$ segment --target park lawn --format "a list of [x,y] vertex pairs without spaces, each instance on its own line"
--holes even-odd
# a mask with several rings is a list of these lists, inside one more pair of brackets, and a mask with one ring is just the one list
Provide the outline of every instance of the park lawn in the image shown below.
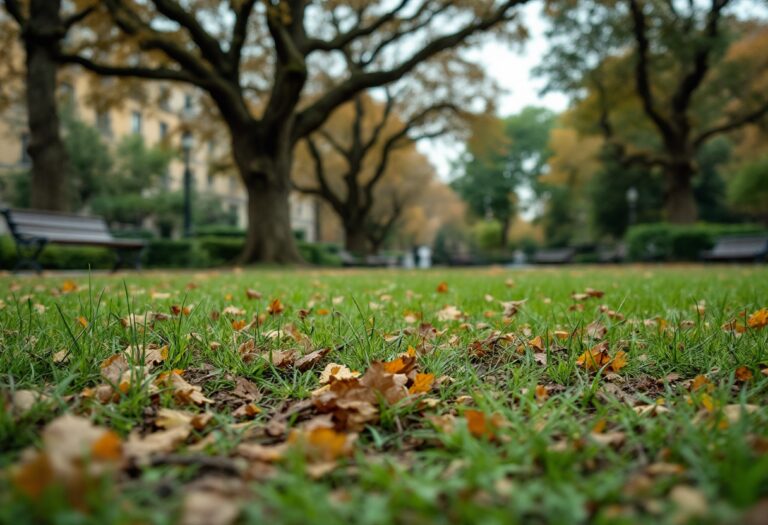
[[[742,523],[768,516],[768,327],[768,269],[756,266],[633,266],[519,270],[342,271],[262,270],[0,278],[0,523],[225,523],[236,515],[239,523]],[[331,386],[318,393],[323,369]]]

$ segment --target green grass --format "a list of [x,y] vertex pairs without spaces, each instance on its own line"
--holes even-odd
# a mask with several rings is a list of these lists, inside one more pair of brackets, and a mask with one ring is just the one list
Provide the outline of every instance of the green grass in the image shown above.
[[[768,493],[768,376],[768,327],[737,334],[721,329],[722,325],[768,305],[768,270],[760,267],[641,266],[622,268],[581,267],[549,270],[324,271],[249,271],[76,277],[77,291],[59,295],[65,277],[0,277],[0,395],[0,468],[8,473],[27,448],[41,448],[41,432],[47,423],[64,413],[80,414],[126,438],[133,429],[151,433],[154,415],[159,407],[181,408],[168,392],[152,393],[148,385],[159,373],[184,368],[186,379],[216,401],[232,389],[238,376],[255,382],[263,394],[251,430],[233,425],[232,404],[215,401],[213,422],[178,447],[175,454],[236,459],[237,444],[250,441],[275,442],[283,438],[251,437],[279,410],[310,396],[326,363],[333,361],[364,372],[373,360],[392,360],[411,345],[419,347],[418,370],[447,377],[427,395],[440,401],[428,409],[409,399],[391,407],[382,402],[379,420],[361,431],[352,456],[339,459],[337,469],[316,479],[309,474],[304,455],[292,450],[265,476],[245,482],[240,523],[685,523],[740,523]],[[186,492],[214,474],[202,464],[129,466],[87,487],[85,504],[73,505],[58,488],[51,488],[42,501],[29,499],[5,476],[0,477],[0,523],[176,523]],[[470,346],[496,330],[527,340],[561,330],[573,333],[596,320],[605,325],[611,356],[621,347],[628,353],[628,364],[616,374],[584,370],[576,359],[593,344],[578,333],[546,343],[547,365],[538,363],[529,347],[518,353],[516,343],[476,356]],[[130,345],[168,345],[168,358],[142,383],[106,405],[79,394],[102,383],[99,363]],[[244,363],[236,349],[247,337],[269,351],[298,345],[266,335],[291,323],[316,346],[335,349],[311,370],[277,369],[261,358]],[[247,332],[235,333],[227,316],[210,316],[231,304],[248,310],[242,319],[264,312],[272,298],[279,298],[287,310]],[[462,414],[469,408],[504,419],[492,439],[472,435]],[[171,305],[192,305],[191,313],[156,322],[147,330],[126,328],[120,319],[149,312],[170,313]],[[440,331],[430,346],[421,350],[418,334],[405,332],[407,311],[417,314]],[[24,413],[13,412],[9,400],[19,388],[44,392],[50,398]],[[721,410],[730,405],[754,405],[759,408],[726,424]],[[504,322],[499,301],[528,299],[515,316]],[[602,420],[607,434],[622,433],[615,444],[602,444],[589,433]],[[588,288],[605,291],[605,297],[584,300],[581,312],[570,295]],[[467,314],[462,321],[439,321],[435,314],[449,304]],[[631,405],[652,405],[662,399],[669,412],[640,416]],[[428,416],[456,415],[453,432],[440,431]],[[704,374],[711,385],[693,391],[689,379]],[[734,372],[743,365],[754,375],[750,381],[739,381]],[[213,433],[203,453],[187,448]],[[538,400],[534,394],[537,384],[549,387],[549,398]],[[685,488],[704,501],[705,510],[685,498]],[[624,316],[624,321],[599,311],[603,304]],[[245,289],[260,290],[262,299],[247,299]],[[69,354],[63,363],[53,359],[62,349]],[[435,291],[441,281],[448,283],[447,294]],[[674,463],[677,472],[657,473]]]

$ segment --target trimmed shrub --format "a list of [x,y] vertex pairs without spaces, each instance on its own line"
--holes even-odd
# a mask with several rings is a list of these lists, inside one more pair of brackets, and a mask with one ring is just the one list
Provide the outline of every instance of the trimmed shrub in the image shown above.
[[210,266],[221,266],[232,263],[242,252],[244,244],[244,239],[235,237],[203,237],[197,241],[201,251],[206,254],[207,261]]
[[340,254],[340,250],[337,245],[329,243],[308,243],[300,241],[298,244],[299,251],[304,260],[308,263],[320,266],[341,266],[342,262]]
[[689,225],[680,225],[665,223],[640,224],[629,229],[625,238],[630,259],[645,261],[698,261],[702,252],[713,247],[718,237],[733,235],[743,235],[759,233],[764,233],[764,229],[758,225],[748,224],[722,224],[700,223]]
[[[44,269],[69,270],[76,269],[80,270],[93,269],[108,269],[112,268],[116,259],[113,250],[106,248],[75,246],[47,245],[38,259]],[[17,253],[14,240],[9,236],[1,236],[0,241],[0,266],[4,269],[12,269],[17,261]]]
[[195,230],[195,234],[197,238],[208,237],[222,237],[243,239],[246,235],[246,231],[240,228],[232,226],[198,226]]
[[178,267],[178,268],[199,266],[199,256],[195,247],[195,242],[187,239],[179,240],[157,239],[149,242],[145,250],[143,259],[144,263],[147,267]]

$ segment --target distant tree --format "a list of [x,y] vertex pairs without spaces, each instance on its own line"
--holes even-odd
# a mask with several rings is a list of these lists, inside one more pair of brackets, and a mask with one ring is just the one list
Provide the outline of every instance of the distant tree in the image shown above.
[[523,187],[537,188],[539,177],[543,174],[549,156],[548,145],[550,131],[554,123],[554,113],[544,108],[528,107],[504,120],[487,114],[476,119],[472,126],[473,132],[467,148],[467,153],[461,168],[461,175],[452,182],[452,186],[465,200],[473,212],[480,217],[495,218],[500,224],[500,246],[505,249],[508,244],[508,229],[517,211],[517,191]]
[[568,91],[592,109],[589,115],[593,131],[602,135],[613,156],[625,165],[636,164],[660,170],[665,178],[665,210],[668,221],[683,223],[695,221],[698,216],[693,182],[700,171],[697,161],[698,152],[714,138],[765,119],[768,114],[768,96],[764,88],[764,80],[768,74],[768,60],[765,53],[768,32],[765,27],[735,20],[736,7],[748,3],[737,0],[713,0],[706,2],[683,2],[648,0],[586,0],[574,7],[571,1],[550,2],[548,13],[552,16],[551,51],[540,70],[550,78],[550,87]]
[[97,129],[77,119],[73,113],[65,111],[62,116],[64,135],[64,141],[69,161],[70,176],[68,182],[70,190],[67,194],[70,199],[68,206],[74,210],[78,210],[89,204],[92,198],[102,193],[112,183],[113,163],[112,155]]
[[249,197],[248,230],[242,261],[291,262],[301,260],[290,227],[288,198],[295,145],[320,128],[335,109],[365,90],[398,81],[437,54],[464,44],[483,31],[514,29],[515,7],[526,0],[484,0],[449,2],[444,0],[348,1],[308,2],[304,0],[237,1],[211,0],[196,2],[194,11],[178,0],[106,0],[99,2],[97,15],[87,19],[88,31],[59,56],[64,61],[81,65],[99,74],[169,80],[194,85],[209,94],[226,122],[236,163]]
[[29,134],[28,152],[32,161],[31,172],[31,181],[29,186],[30,206],[37,209],[54,210],[66,210],[70,203],[67,177],[69,166],[66,149],[60,134],[60,124],[57,97],[58,54],[61,43],[70,28],[89,14],[93,10],[91,6],[67,16],[61,15],[62,0],[3,0],[5,8],[18,25],[25,52],[25,78],[26,104]]
[[735,175],[728,189],[728,196],[729,202],[740,210],[749,214],[768,224],[768,154],[758,160],[743,166]]
[[[408,115],[402,115],[403,103],[387,89],[385,102],[379,102],[367,95],[357,95],[353,102],[341,107],[318,132],[307,137],[306,145],[311,162],[311,176],[307,177],[308,171],[302,165],[294,177],[294,187],[300,192],[323,199],[336,211],[344,228],[346,249],[351,252],[363,254],[377,251],[397,223],[408,204],[418,198],[423,188],[417,188],[407,180],[409,176],[419,176],[413,171],[422,169],[419,163],[411,165],[400,163],[395,172],[393,159],[405,148],[413,148],[415,141],[445,134],[444,121],[451,121],[441,113],[458,111],[448,102],[434,101]],[[413,191],[403,191],[385,182],[393,177]],[[376,207],[382,209],[381,200],[387,201],[384,205],[389,213],[374,213]]]

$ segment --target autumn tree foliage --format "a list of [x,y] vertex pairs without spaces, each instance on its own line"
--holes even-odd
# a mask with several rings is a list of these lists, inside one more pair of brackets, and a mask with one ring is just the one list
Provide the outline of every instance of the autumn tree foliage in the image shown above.
[[569,91],[578,101],[590,106],[590,132],[603,136],[608,154],[625,166],[638,165],[662,172],[665,180],[665,215],[668,220],[679,223],[694,222],[698,216],[692,181],[701,172],[696,160],[698,152],[714,138],[766,119],[768,108],[765,81],[768,64],[758,44],[745,52],[743,41],[759,41],[755,38],[756,24],[737,19],[740,7],[749,3],[736,0],[712,0],[708,2],[670,2],[651,0],[583,1],[574,9],[571,2],[555,2],[550,5],[552,50],[541,69],[550,79],[552,87]]
[[[32,160],[30,192],[30,204],[33,208],[49,210],[65,210],[69,200],[63,197],[67,192],[67,175],[68,157],[61,137],[57,98],[57,78],[58,66],[57,57],[61,43],[70,28],[89,14],[93,8],[88,7],[66,15],[62,13],[61,0],[4,0],[5,9],[18,26],[13,29],[6,24],[6,29],[12,34],[18,34],[22,40],[25,54],[24,63],[24,79],[28,126],[30,138],[28,152]],[[15,58],[11,56],[4,60],[6,70]],[[5,82],[12,83],[5,76]]]
[[322,126],[335,109],[365,90],[395,82],[438,53],[463,44],[484,31],[510,29],[519,0],[449,1],[444,0],[346,1],[309,2],[305,0],[238,1],[106,0],[96,3],[96,13],[87,19],[85,30],[59,55],[62,61],[80,65],[99,74],[169,80],[192,84],[210,94],[228,128],[235,161],[249,196],[248,232],[243,261],[295,262],[299,257],[289,223],[288,198],[294,146]]

